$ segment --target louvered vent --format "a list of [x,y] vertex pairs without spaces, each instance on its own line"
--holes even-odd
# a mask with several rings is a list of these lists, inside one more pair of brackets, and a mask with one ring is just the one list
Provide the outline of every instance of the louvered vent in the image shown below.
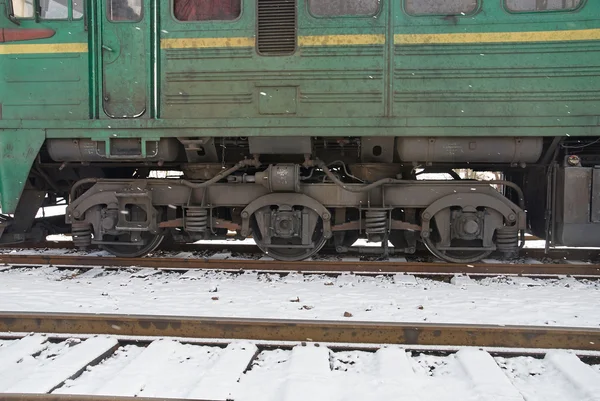
[[296,0],[258,0],[258,37],[257,41],[259,53],[265,55],[286,55],[291,54],[295,51],[297,39],[296,28],[297,13],[296,8]]

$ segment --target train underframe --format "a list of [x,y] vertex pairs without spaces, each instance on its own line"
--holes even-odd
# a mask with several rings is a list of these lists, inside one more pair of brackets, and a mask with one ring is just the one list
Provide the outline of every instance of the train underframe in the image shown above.
[[[1,241],[5,243],[39,239],[50,233],[71,233],[75,246],[85,248],[95,244],[120,257],[139,257],[157,249],[164,241],[187,242],[224,238],[233,233],[239,238],[252,237],[263,252],[276,259],[292,261],[309,258],[328,245],[343,254],[360,238],[382,245],[372,249],[385,255],[391,242],[395,253],[412,253],[423,246],[440,259],[457,263],[473,263],[495,252],[508,257],[517,256],[526,230],[548,240],[548,245],[594,246],[600,237],[600,170],[596,170],[595,138],[581,138],[587,152],[569,152],[563,138],[405,138],[383,137],[329,138],[293,137],[294,138],[164,138],[149,144],[138,139],[95,141],[83,139],[48,139],[34,166],[14,216],[3,216]],[[452,169],[462,167],[503,172],[504,179],[485,181],[460,179]],[[35,220],[38,207],[56,204],[62,199],[67,203],[65,215]],[[421,173],[447,173],[449,180],[422,180],[417,176]],[[152,171],[181,171],[175,178],[153,178]]]

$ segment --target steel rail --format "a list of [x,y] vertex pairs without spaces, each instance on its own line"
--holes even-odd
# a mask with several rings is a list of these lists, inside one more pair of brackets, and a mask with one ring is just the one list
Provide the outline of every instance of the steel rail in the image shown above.
[[164,397],[157,397],[155,398],[147,397],[110,396],[86,395],[56,394],[37,394],[15,393],[0,393],[0,400],[3,401],[208,401],[210,400],[188,399],[180,399]]
[[404,273],[439,274],[517,275],[555,276],[564,275],[592,277],[600,277],[600,265],[584,264],[580,265],[568,264],[515,264],[493,263],[462,264],[446,263],[397,262],[381,261],[339,261],[335,260],[290,262],[280,261],[216,259],[184,258],[169,257],[159,258],[129,258],[70,255],[24,255],[2,254],[0,258],[0,264],[11,265],[43,265],[87,267],[91,266],[152,268],[172,270],[177,269],[191,269],[280,272],[327,273],[336,273],[345,272],[379,274]]
[[600,329],[588,328],[523,326],[382,322],[330,321],[300,320],[223,318],[204,317],[92,314],[0,312],[0,332],[23,333],[44,333],[78,335],[110,335],[215,339],[237,339],[267,341],[347,343],[358,344],[395,344],[429,346],[460,346],[521,348],[572,349],[590,351],[600,351]]

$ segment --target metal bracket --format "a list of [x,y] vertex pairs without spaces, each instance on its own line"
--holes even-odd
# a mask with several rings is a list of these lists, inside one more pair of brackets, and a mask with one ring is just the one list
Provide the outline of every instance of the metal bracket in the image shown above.
[[[158,211],[153,207],[151,197],[149,191],[145,191],[141,192],[116,192],[115,195],[118,201],[119,209],[118,221],[115,230],[132,231],[149,231],[156,234],[158,231],[157,219]],[[146,215],[146,220],[142,222],[136,221],[131,221],[126,219],[126,205],[134,205],[139,207],[145,211]]]

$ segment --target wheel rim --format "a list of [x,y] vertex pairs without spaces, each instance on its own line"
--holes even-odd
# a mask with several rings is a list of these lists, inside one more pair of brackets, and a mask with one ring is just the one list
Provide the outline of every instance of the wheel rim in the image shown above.
[[322,238],[316,243],[314,248],[271,248],[262,242],[262,240],[255,239],[258,247],[267,255],[277,260],[286,261],[297,261],[306,259],[318,253],[325,244],[327,239]]
[[458,251],[446,250],[442,251],[437,249],[431,238],[424,238],[423,241],[428,250],[435,256],[443,260],[453,263],[471,263],[479,261],[484,258],[488,256],[493,252],[492,250],[470,251]]
[[[133,258],[143,256],[153,251],[160,245],[164,238],[164,235],[146,233],[141,236],[146,241],[144,245],[137,246],[133,245],[101,245],[101,248],[118,257],[128,257]],[[116,240],[114,237],[108,240]]]

